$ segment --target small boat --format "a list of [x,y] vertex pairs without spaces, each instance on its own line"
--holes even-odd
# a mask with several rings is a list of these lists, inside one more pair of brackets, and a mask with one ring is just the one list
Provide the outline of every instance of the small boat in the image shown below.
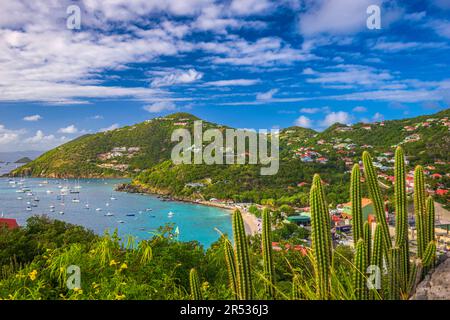
[[46,193],[49,194],[53,194],[53,191],[49,190],[47,190]]
[[26,211],[32,211],[32,208],[30,207],[26,207]]
[[26,192],[22,189],[18,189],[17,191],[16,189],[16,193],[24,193]]
[[151,208],[147,208],[146,211],[148,212],[154,210]]
[[119,223],[124,223],[126,221],[120,220],[116,221]]
[[85,204],[85,209],[90,209],[89,204]]
[[36,197],[33,199],[33,201],[38,202],[40,201],[40,199]]
[[60,211],[59,213],[60,215],[64,215],[64,211]]
[[51,213],[55,212],[55,209],[50,209],[50,212],[53,212]]
[[108,203],[104,204],[108,207],[110,204]]
[[118,199],[113,196],[112,197],[111,195],[110,200],[115,201],[113,200],[117,200]]
[[38,205],[34,203],[30,205],[32,206],[30,207],[38,207]]
[[173,217],[174,214],[171,210],[168,214],[169,219],[170,218]]
[[29,196],[33,196],[33,193],[31,192],[29,192],[25,195]]
[[49,207],[50,209],[54,209],[56,207],[54,205],[50,205]]
[[96,211],[98,211],[98,212],[103,210],[101,208],[97,208]]
[[19,196],[18,198],[17,196],[17,200],[23,200],[23,198]]
[[104,215],[106,216],[114,216],[114,214],[110,212],[109,212]]
[[125,215],[130,217],[132,216],[135,216],[135,214],[133,213],[129,213]]
[[72,202],[74,203],[78,203],[81,201],[78,199],[72,199]]

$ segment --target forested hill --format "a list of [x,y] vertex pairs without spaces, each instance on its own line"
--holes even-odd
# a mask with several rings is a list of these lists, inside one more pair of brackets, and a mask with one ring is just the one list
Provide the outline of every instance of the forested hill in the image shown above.
[[[124,177],[133,175],[162,161],[170,159],[171,150],[174,144],[170,140],[173,130],[179,128],[186,128],[191,130],[194,121],[199,119],[191,114],[183,113],[177,113],[167,116],[153,119],[137,124],[101,133],[85,135],[47,152],[35,160],[13,172],[12,175],[29,175],[39,177],[62,177],[66,178],[77,177]],[[217,127],[212,123],[204,122],[204,128]]]

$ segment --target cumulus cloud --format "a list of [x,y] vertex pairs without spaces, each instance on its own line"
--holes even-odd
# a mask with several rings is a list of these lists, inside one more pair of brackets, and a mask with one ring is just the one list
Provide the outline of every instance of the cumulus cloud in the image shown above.
[[203,73],[199,72],[194,69],[190,69],[186,71],[181,70],[177,70],[173,72],[167,73],[161,77],[154,79],[151,84],[154,87],[168,86],[180,84],[187,84],[195,82],[203,78]]
[[328,127],[336,123],[346,124],[350,124],[352,118],[350,114],[346,112],[342,111],[338,111],[336,112],[332,112],[326,115],[324,119],[320,122],[320,126],[323,127]]
[[75,134],[79,132],[79,131],[76,127],[76,126],[72,124],[73,125],[66,126],[68,127],[60,128],[58,131],[58,133],[69,134]]
[[164,111],[171,111],[176,110],[176,105],[172,102],[167,101],[163,101],[161,102],[156,102],[152,104],[144,106],[143,109],[151,113],[158,113]]
[[37,114],[35,115],[26,116],[22,119],[25,121],[31,122],[35,122],[41,120],[42,118],[43,117]]
[[299,116],[295,121],[295,125],[298,126],[305,128],[312,128],[313,126],[313,121],[309,118],[305,116]]

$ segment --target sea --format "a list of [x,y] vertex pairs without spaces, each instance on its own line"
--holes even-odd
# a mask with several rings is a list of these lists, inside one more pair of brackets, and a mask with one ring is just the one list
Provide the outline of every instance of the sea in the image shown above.
[[153,195],[134,194],[114,191],[115,185],[129,181],[120,179],[82,179],[76,180],[31,178],[21,179],[0,178],[0,214],[5,218],[15,218],[19,225],[25,225],[28,218],[34,215],[45,215],[52,218],[83,226],[102,236],[106,231],[112,232],[117,229],[119,235],[123,240],[132,235],[136,241],[148,239],[156,234],[159,227],[168,224],[172,224],[177,232],[177,240],[182,241],[197,240],[206,248],[218,239],[221,233],[231,235],[231,216],[229,212],[223,209],[190,203],[164,200]]

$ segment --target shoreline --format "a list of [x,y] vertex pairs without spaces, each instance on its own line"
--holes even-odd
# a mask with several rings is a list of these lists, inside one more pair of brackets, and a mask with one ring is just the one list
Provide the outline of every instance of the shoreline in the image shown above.
[[172,196],[167,193],[159,192],[155,192],[144,187],[145,186],[137,185],[123,184],[116,187],[115,191],[131,193],[136,193],[144,195],[153,196],[157,196],[162,197],[167,201],[175,201],[201,205],[219,208],[228,211],[230,215],[237,209],[242,213],[242,217],[244,222],[245,230],[247,235],[253,235],[261,233],[261,221],[257,217],[252,214],[248,212],[247,208],[238,205],[234,205],[228,204],[221,202],[215,202],[204,200],[194,200],[187,198]]

